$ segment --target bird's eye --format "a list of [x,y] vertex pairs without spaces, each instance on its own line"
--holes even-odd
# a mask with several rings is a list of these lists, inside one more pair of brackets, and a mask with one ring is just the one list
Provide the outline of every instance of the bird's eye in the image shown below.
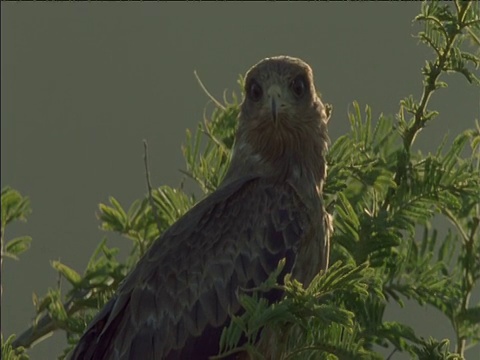
[[254,102],[256,102],[260,100],[262,98],[263,92],[262,88],[258,82],[254,80],[252,80],[249,85],[247,93],[249,98]]
[[303,76],[299,75],[292,80],[291,85],[291,89],[295,96],[299,98],[303,96],[305,94],[306,90],[306,84],[305,80]]

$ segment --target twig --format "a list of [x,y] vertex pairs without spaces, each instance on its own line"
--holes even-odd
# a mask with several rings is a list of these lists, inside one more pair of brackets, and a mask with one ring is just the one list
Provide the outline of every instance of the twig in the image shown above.
[[199,178],[193,175],[193,173],[180,169],[179,170],[180,172],[198,183],[202,188],[207,190],[211,192],[215,191],[215,188],[204,182]]
[[393,350],[386,359],[387,360],[388,360],[392,359],[393,355],[397,352],[397,350],[395,347]]
[[199,84],[202,89],[207,95],[216,105],[218,107],[222,109],[223,110],[225,110],[225,107],[217,100],[211,94],[206,88],[195,70],[194,73],[195,76]]
[[152,193],[152,188],[150,179],[150,175],[148,161],[148,144],[146,140],[146,139],[143,140],[144,148],[144,161],[146,177],[148,193],[149,201],[152,208],[152,209],[159,233],[161,233],[162,226],[161,225],[161,220],[158,215],[154,201]]
[[200,129],[202,132],[204,134],[216,144],[224,153],[229,153],[225,144],[219,140],[213,135],[208,127],[207,123],[205,121],[204,129]]

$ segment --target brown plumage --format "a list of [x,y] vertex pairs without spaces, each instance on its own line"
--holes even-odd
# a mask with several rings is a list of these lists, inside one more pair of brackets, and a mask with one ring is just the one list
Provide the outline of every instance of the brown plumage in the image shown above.
[[[240,311],[237,295],[239,287],[248,288],[261,284],[276,267],[280,259],[287,258],[284,271],[291,272],[295,278],[307,285],[318,272],[328,267],[330,221],[323,205],[321,194],[326,173],[325,156],[328,140],[326,127],[328,119],[325,108],[315,92],[311,68],[300,59],[281,56],[262,60],[248,71],[245,81],[245,98],[242,104],[230,168],[218,189],[194,207],[154,242],[152,246],[120,286],[116,294],[91,323],[73,353],[72,359],[205,359],[218,353],[218,342],[223,327],[228,324],[230,316]],[[282,295],[273,292],[268,295],[271,301],[277,299]]]

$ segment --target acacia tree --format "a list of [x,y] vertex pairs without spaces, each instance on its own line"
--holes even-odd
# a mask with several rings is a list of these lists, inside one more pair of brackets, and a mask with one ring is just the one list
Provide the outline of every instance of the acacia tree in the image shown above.
[[[427,107],[435,91],[448,85],[439,78],[447,72],[461,73],[471,84],[480,84],[475,72],[480,64],[480,13],[478,3],[458,1],[450,3],[425,2],[415,21],[424,24],[418,39],[433,50],[434,58],[427,61],[422,70],[423,92],[419,99],[410,96],[400,101],[400,109],[395,116],[381,116],[373,122],[369,106],[363,113],[357,102],[349,114],[351,130],[332,144],[328,157],[329,173],[324,191],[326,203],[335,220],[330,269],[318,275],[307,289],[287,275],[283,285],[276,282],[283,263],[262,287],[239,296],[245,313],[234,317],[222,335],[219,359],[240,350],[246,350],[256,359],[265,356],[258,351],[258,334],[267,332],[274,344],[268,357],[278,359],[382,359],[375,345],[391,348],[391,353],[404,352],[417,359],[462,359],[467,348],[480,342],[480,304],[470,304],[472,293],[480,278],[480,124],[458,135],[448,147],[445,140],[433,155],[414,152],[412,146],[419,132],[439,114]],[[148,175],[148,159],[145,151],[148,191],[144,198],[136,201],[126,210],[112,197],[109,204],[99,204],[99,217],[102,229],[119,233],[132,240],[131,254],[124,263],[116,259],[117,250],[107,246],[106,240],[101,241],[82,274],[56,260],[52,265],[71,285],[71,290],[64,295],[59,288],[50,289],[42,298],[33,297],[37,319],[25,332],[2,341],[3,359],[28,359],[26,348],[48,333],[57,330],[65,331],[69,345],[60,359],[74,346],[94,315],[108,300],[124,277],[153,241],[196,203],[196,198],[182,189],[165,186],[152,188]],[[200,124],[194,134],[187,130],[186,145],[182,148],[186,163],[184,174],[196,182],[205,195],[218,186],[228,166],[239,107],[238,97],[234,93],[231,101],[215,102],[216,106],[209,119]],[[403,304],[404,298],[416,300],[421,306],[434,306],[449,320],[456,335],[455,339],[425,339],[418,336],[414,329],[400,322],[384,320],[385,307],[392,302]],[[15,256],[29,246],[30,238],[24,237],[5,242],[4,229],[12,221],[25,217],[29,210],[27,199],[14,190],[7,188],[2,191],[2,255]],[[269,304],[260,293],[273,287],[282,289],[286,295],[279,303]],[[440,233],[430,221],[440,215],[453,225],[447,233]],[[468,52],[468,40],[473,47],[473,53]]]

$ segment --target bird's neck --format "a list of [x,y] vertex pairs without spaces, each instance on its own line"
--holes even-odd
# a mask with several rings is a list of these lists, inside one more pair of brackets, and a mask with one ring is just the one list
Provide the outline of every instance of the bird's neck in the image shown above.
[[316,121],[309,123],[303,123],[298,126],[284,126],[267,122],[253,127],[239,127],[237,134],[237,139],[233,152],[232,159],[226,180],[237,178],[248,174],[271,178],[277,181],[286,181],[308,185],[320,191],[326,174],[325,154],[327,149],[328,140],[325,123]]

